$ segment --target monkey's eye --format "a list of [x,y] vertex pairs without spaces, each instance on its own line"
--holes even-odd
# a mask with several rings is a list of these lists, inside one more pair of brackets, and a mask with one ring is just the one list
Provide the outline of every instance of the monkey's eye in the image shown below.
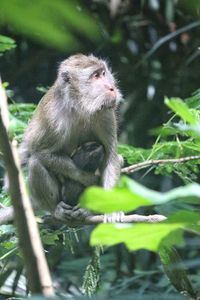
[[98,79],[99,79],[101,74],[99,73],[101,72],[96,72],[93,74],[93,78]]
[[105,70],[103,70],[102,73],[103,76],[105,76]]

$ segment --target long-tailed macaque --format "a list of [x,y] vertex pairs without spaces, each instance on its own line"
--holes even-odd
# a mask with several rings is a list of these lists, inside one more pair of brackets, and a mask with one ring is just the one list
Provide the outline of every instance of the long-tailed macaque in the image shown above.
[[[91,213],[84,209],[80,209],[78,203],[78,199],[80,195],[84,190],[85,186],[78,182],[68,178],[63,178],[65,177],[59,175],[58,182],[60,189],[60,194],[59,196],[62,203],[58,206],[55,212],[59,219],[61,215],[66,223],[70,226],[76,226],[82,223],[82,219]],[[95,173],[102,165],[105,153],[104,152],[103,146],[98,144],[94,142],[89,142],[78,147],[71,157],[76,166],[82,170],[89,172],[92,172],[95,176]],[[14,217],[14,212],[13,207],[6,207],[0,204],[0,225],[12,221]]]
[[[87,56],[82,54],[78,54],[70,57],[62,62],[59,67],[57,79],[40,102],[26,130],[20,149],[20,153],[22,165],[27,166],[30,195],[33,204],[50,212],[60,220],[64,220],[70,218],[70,212],[69,207],[74,205],[79,195],[85,187],[96,184],[100,184],[106,189],[112,188],[119,179],[122,161],[121,157],[117,153],[117,128],[115,110],[118,103],[121,97],[114,78],[105,61],[99,59],[92,55]],[[92,166],[88,163],[85,165],[79,162],[84,162],[84,155],[87,155],[86,162],[95,157],[97,164]],[[83,150],[73,157],[73,153],[81,146]],[[99,168],[100,176],[93,174]]]

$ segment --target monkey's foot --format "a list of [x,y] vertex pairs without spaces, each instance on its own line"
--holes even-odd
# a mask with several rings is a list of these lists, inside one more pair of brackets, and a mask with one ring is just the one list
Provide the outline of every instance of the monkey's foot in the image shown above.
[[73,206],[71,206],[67,204],[64,202],[59,202],[57,206],[54,213],[55,218],[62,221],[63,222],[67,223],[68,226],[72,227],[81,226],[85,218],[92,214],[87,210],[82,208],[81,209],[79,205]]
[[120,211],[121,212],[114,212],[110,214],[104,214],[104,218],[103,222],[106,223],[122,223],[122,220],[124,216],[124,212]]

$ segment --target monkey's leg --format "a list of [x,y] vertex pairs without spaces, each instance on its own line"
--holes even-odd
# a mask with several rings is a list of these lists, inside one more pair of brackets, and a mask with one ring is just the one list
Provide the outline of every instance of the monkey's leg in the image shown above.
[[29,183],[30,195],[34,205],[35,203],[37,207],[50,211],[52,213],[54,212],[58,202],[59,202],[59,183],[55,176],[46,169],[41,163],[39,159],[38,160],[36,156],[29,158],[28,171]]

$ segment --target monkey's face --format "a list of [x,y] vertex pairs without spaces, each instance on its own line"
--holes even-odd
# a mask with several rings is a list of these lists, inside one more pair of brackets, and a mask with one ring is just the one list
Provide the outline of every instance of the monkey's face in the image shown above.
[[115,83],[114,77],[108,69],[105,63],[102,64],[91,67],[93,68],[88,68],[88,70],[83,70],[82,73],[82,84],[80,92],[82,91],[81,103],[84,108],[90,113],[95,113],[99,111],[115,108],[119,102],[121,95]]
[[121,98],[121,94],[116,86],[115,80],[105,61],[99,59],[92,55],[87,56],[79,54],[79,55],[72,56],[61,64],[60,71],[61,76],[64,84],[70,88],[70,94],[73,101],[77,104],[78,108],[82,107],[82,111],[90,114],[94,114],[99,111],[111,109],[115,108],[119,102]]

